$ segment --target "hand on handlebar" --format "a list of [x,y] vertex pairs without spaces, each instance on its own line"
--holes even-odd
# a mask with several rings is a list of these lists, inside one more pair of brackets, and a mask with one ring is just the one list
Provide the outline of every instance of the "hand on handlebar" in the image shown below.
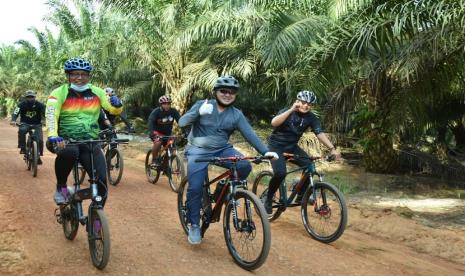
[[51,144],[51,146],[55,152],[61,150],[65,148],[65,143],[63,137],[57,136],[50,136],[49,138],[48,136],[47,142]]
[[271,157],[271,160],[278,160],[279,158],[278,154],[275,152],[267,152],[263,155],[266,157]]

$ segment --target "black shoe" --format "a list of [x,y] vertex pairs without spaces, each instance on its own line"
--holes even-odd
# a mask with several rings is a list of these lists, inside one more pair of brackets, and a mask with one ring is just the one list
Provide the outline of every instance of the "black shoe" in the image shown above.
[[39,165],[43,165],[41,164],[43,163],[41,159],[39,158],[37,161],[38,166]]
[[20,150],[20,154],[25,154],[26,152],[26,150],[22,148]]

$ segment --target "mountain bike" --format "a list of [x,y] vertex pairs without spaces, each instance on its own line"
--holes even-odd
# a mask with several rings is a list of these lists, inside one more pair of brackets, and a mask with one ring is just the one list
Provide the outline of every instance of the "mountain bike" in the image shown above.
[[160,138],[163,142],[162,146],[159,152],[159,155],[157,164],[152,164],[152,149],[149,149],[146,155],[145,164],[145,169],[147,178],[150,183],[156,184],[162,172],[168,177],[169,184],[171,188],[174,192],[177,192],[181,183],[181,181],[185,175],[185,171],[182,159],[178,154],[176,143],[177,136],[156,136],[155,138]]
[[[230,164],[230,168],[210,181],[207,174],[203,187],[203,191],[201,213],[201,220],[200,224],[202,238],[210,224],[220,220],[223,204],[225,207],[223,218],[223,230],[226,243],[229,252],[237,264],[244,269],[251,270],[258,268],[264,263],[267,258],[270,249],[271,241],[271,236],[270,227],[264,207],[261,201],[251,192],[247,190],[247,180],[239,180],[237,169],[237,162],[244,160],[248,160],[258,164],[269,157],[247,157],[236,156],[224,158],[201,158],[194,161],[197,162],[208,162],[213,165],[222,166]],[[181,224],[185,233],[188,234],[187,210],[187,197],[188,179],[186,176],[181,183],[178,193],[178,211]],[[216,188],[214,193],[211,193],[209,186],[216,182]]]
[[38,167],[38,161],[39,157],[38,146],[35,130],[36,127],[40,127],[43,125],[41,124],[32,124],[20,123],[16,123],[16,126],[27,125],[28,129],[26,138],[25,151],[23,159],[26,162],[27,170],[31,171],[33,177],[37,177]]
[[[288,171],[286,177],[290,174],[298,171],[302,171],[299,179],[290,185],[284,180],[275,194],[273,198],[273,212],[269,217],[270,221],[276,220],[288,207],[301,207],[301,216],[303,224],[308,234],[313,238],[321,242],[328,243],[335,241],[342,235],[346,227],[348,214],[346,204],[343,195],[334,185],[323,181],[323,175],[316,171],[315,161],[322,157],[306,157],[289,154],[283,154],[287,161],[291,161],[295,158],[307,158],[312,161],[309,166],[301,167]],[[274,172],[266,170],[259,173],[254,181],[252,191],[262,199],[268,192],[268,184]],[[293,202],[298,195],[303,193],[302,202]],[[306,181],[310,181],[308,186],[304,192]],[[318,177],[317,181],[312,180],[314,176]]]
[[[103,140],[106,140],[102,145],[107,166],[107,174],[109,183],[115,186],[118,185],[121,180],[123,172],[124,166],[124,161],[122,153],[118,148],[118,144],[128,144],[128,142],[121,142],[124,141],[129,141],[126,139],[117,139],[115,133],[122,133],[127,134],[127,132],[116,132],[111,129],[105,129],[107,130],[102,130],[99,134]],[[84,168],[79,163],[78,169],[79,183],[82,184],[85,178],[86,173]]]
[[[89,188],[81,189],[80,184],[78,164],[79,166],[79,159],[75,160],[73,173],[74,183],[74,189],[68,186],[68,195],[66,195],[66,203],[60,206],[55,211],[55,215],[58,223],[62,224],[65,237],[69,240],[73,240],[76,236],[79,227],[79,223],[86,226],[87,235],[90,253],[93,265],[99,269],[104,269],[108,262],[110,254],[110,234],[108,222],[103,210],[103,199],[107,197],[108,192],[104,195],[98,195],[98,185],[104,185],[98,182],[95,172],[93,154],[93,148],[106,140],[84,140],[80,141],[69,141],[66,145],[87,145],[90,149],[91,171]],[[83,212],[82,201],[89,199],[91,200],[88,210],[87,217]],[[121,139],[121,142],[127,142],[127,139]]]

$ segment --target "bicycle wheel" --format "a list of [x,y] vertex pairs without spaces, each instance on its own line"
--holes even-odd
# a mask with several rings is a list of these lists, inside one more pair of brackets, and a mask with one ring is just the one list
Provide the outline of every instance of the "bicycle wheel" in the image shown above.
[[109,226],[105,215],[102,209],[97,209],[91,208],[90,220],[88,222],[88,236],[89,246],[92,262],[95,267],[99,269],[103,269],[107,264],[109,259],[110,253],[110,237]]
[[324,182],[314,182],[316,195],[312,195],[313,188],[309,187],[305,193],[302,201],[301,214],[304,226],[309,235],[316,240],[326,243],[332,242],[338,239],[344,232],[347,222],[347,208],[343,196],[334,185]]
[[[267,259],[271,243],[271,236],[270,227],[266,212],[261,202],[256,195],[249,191],[238,189],[234,195],[233,199],[229,201],[224,212],[223,225],[224,235],[228,249],[235,262],[244,269],[249,270],[253,270],[259,268]],[[237,226],[234,222],[234,213],[237,217]],[[236,211],[234,211],[233,203],[235,203]]]
[[31,145],[30,154],[29,156],[30,160],[32,176],[35,177],[37,176],[38,164],[38,154],[37,143],[36,141],[32,141]]
[[[273,175],[273,171],[261,171],[257,176],[254,181],[252,192],[256,195],[263,201],[268,192],[268,186],[271,179]],[[275,194],[272,201],[273,211],[271,215],[267,215],[270,222],[276,220],[282,214],[282,209],[277,207],[280,205],[280,198],[282,198],[281,189],[278,189]]]
[[151,162],[152,160],[151,155],[152,157],[152,150],[150,149],[147,153],[145,161],[145,168],[147,179],[150,183],[154,184],[157,183],[158,180],[160,175],[161,170],[160,167],[154,167]]
[[[188,180],[186,176],[181,182],[180,186],[178,190],[178,214],[180,219],[181,225],[186,235],[188,234],[187,208],[187,198]],[[202,238],[206,229],[208,225],[207,218],[211,213],[211,204],[209,200],[208,201],[209,196],[202,196],[202,206],[200,210],[200,221],[199,225],[202,230]]]
[[28,136],[25,148],[24,160],[25,160],[27,168],[27,170],[31,170],[32,166],[31,159],[31,152],[32,144],[29,136]]
[[176,156],[172,156],[167,169],[167,175],[171,189],[175,192],[177,192],[181,183],[181,182],[185,175],[184,168],[181,158],[179,156],[175,155]]
[[73,240],[76,236],[79,226],[79,221],[77,216],[77,212],[74,206],[75,205],[68,204],[61,207],[60,208],[60,216],[62,220],[62,225],[65,237],[69,240]]
[[122,177],[124,165],[123,157],[121,153],[117,148],[114,148],[109,150],[105,153],[107,154],[106,160],[108,160],[108,173],[110,185],[111,184],[115,186],[119,183]]

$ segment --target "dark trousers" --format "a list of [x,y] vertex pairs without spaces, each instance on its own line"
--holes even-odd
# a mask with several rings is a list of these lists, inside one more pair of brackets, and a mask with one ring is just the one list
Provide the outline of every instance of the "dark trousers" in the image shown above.
[[25,149],[26,145],[26,134],[31,128],[35,130],[35,138],[38,144],[38,148],[40,155],[43,155],[43,145],[44,147],[43,137],[42,126],[40,125],[36,125],[33,127],[30,125],[26,124],[22,124],[19,126],[18,133],[18,148]]
[[[279,156],[279,160],[272,160],[271,163],[273,170],[274,175],[270,180],[268,192],[268,198],[272,198],[285,178],[287,173],[286,162],[285,158],[283,156],[283,152],[294,154],[304,158],[295,158],[295,160],[289,161],[300,167],[304,166],[308,166],[312,161],[308,159],[307,153],[297,146],[292,150],[283,151],[282,148],[269,145],[268,147],[270,151],[276,152]],[[301,194],[305,191],[308,185],[309,181],[307,180],[304,186],[301,190]]]
[[[88,175],[91,175],[91,168],[90,147],[86,145],[68,145],[66,148],[57,152],[57,156],[55,162],[55,172],[57,180],[57,190],[61,187],[67,186],[67,180],[77,158],[80,164],[84,167]],[[100,144],[94,144],[93,148],[94,168],[96,172],[96,176],[98,183],[98,193],[103,197],[105,203],[107,190],[106,163]]]

